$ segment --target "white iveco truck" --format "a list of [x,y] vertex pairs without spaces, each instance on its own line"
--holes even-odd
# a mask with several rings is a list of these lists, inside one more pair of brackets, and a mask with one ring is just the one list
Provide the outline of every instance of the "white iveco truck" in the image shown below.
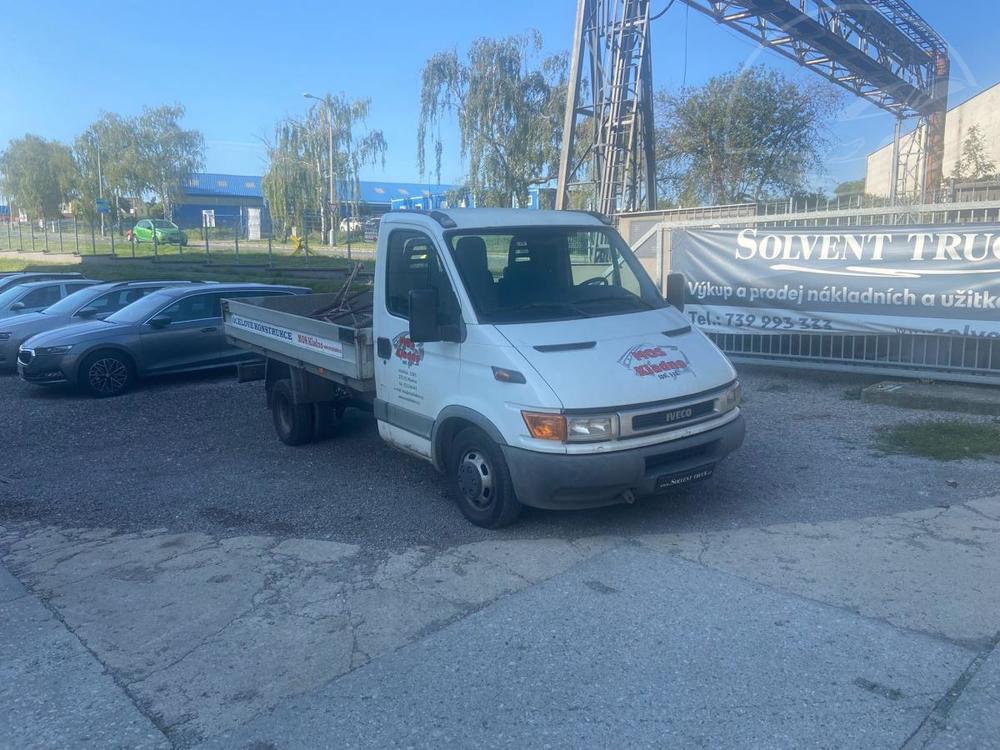
[[671,278],[666,301],[618,233],[601,218],[584,212],[488,209],[387,213],[380,223],[373,288],[361,292],[231,300],[224,303],[225,331],[233,342],[263,355],[267,400],[279,438],[293,446],[327,434],[346,405],[364,401],[372,407],[383,440],[431,462],[454,481],[459,508],[472,523],[492,529],[512,522],[523,505],[554,509],[584,508],[628,502],[711,476],[717,463],[741,444],[745,432],[736,373],[726,357],[683,316],[684,278]]

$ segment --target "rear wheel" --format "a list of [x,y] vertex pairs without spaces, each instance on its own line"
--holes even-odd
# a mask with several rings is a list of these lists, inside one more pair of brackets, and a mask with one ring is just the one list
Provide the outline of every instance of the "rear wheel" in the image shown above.
[[297,446],[313,441],[315,434],[313,404],[299,404],[295,402],[291,381],[286,379],[276,381],[272,387],[271,400],[272,414],[274,426],[279,439],[284,443],[291,446]]
[[96,397],[110,397],[119,395],[127,391],[135,382],[135,371],[132,362],[126,355],[113,351],[100,351],[91,354],[85,358],[80,368],[78,382],[80,386],[88,393]]
[[500,449],[482,430],[472,427],[461,431],[454,440],[451,453],[451,471],[456,490],[458,507],[465,517],[475,525],[493,529],[508,525],[516,520],[521,510],[521,505],[515,495],[506,462]]

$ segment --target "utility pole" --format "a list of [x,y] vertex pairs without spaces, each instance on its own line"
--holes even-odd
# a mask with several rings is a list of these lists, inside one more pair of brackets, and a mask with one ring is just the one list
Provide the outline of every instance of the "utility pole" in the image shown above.
[[[95,133],[97,160],[98,181],[99,195],[99,199],[103,199],[103,185],[100,143],[99,137]],[[104,213],[100,211],[101,233],[102,239],[105,234]]]
[[328,155],[329,159],[328,174],[329,182],[328,187],[329,205],[328,210],[330,218],[330,222],[328,242],[333,246],[334,234],[334,230],[333,223],[335,214],[334,209],[334,160],[332,108],[328,93],[327,98],[321,98],[307,92],[302,95],[306,98],[314,99],[323,103],[326,109],[328,130]]

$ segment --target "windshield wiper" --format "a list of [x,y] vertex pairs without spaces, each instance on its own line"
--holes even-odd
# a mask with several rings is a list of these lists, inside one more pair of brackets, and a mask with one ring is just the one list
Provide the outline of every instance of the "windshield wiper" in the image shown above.
[[569,303],[551,302],[534,302],[522,305],[503,311],[509,314],[516,314],[531,311],[551,310],[553,311],[566,312],[583,317],[591,317],[590,314]]
[[626,295],[604,295],[584,298],[577,301],[577,304],[583,303],[594,302],[623,301],[633,303],[638,303],[644,306],[648,309],[655,307],[645,300],[630,294]]

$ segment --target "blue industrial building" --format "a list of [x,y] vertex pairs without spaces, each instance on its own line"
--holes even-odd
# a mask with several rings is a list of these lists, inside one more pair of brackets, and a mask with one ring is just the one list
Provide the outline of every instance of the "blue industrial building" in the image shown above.
[[[215,227],[240,227],[245,232],[251,213],[259,210],[261,231],[268,234],[271,223],[261,186],[262,177],[257,176],[205,173],[194,173],[182,184],[180,197],[174,202],[173,221],[183,228],[197,228],[202,226],[205,213],[210,211]],[[447,196],[455,191],[455,186],[373,181],[360,181],[360,212],[362,216],[379,215],[393,209],[438,208],[447,206]],[[341,209],[341,216],[347,215],[346,203]]]

